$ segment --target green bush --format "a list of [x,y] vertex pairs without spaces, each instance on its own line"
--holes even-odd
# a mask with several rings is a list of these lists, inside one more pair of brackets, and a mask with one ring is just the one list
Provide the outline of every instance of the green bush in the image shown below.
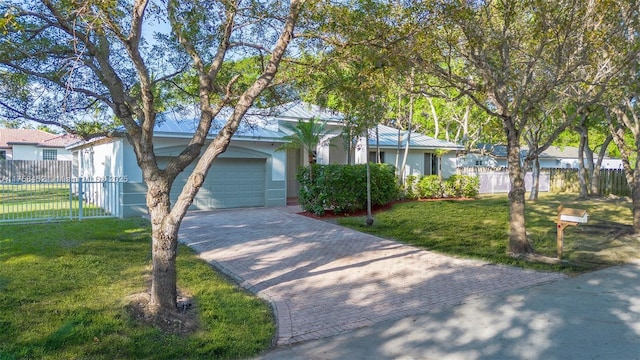
[[433,198],[452,197],[456,198],[465,197],[476,197],[479,193],[479,179],[477,176],[459,175],[454,175],[445,181],[435,175],[429,175],[423,177],[417,184],[419,198]]
[[428,175],[421,178],[417,186],[418,190],[418,194],[420,198],[442,198],[445,192],[444,185],[442,181],[439,176],[435,175]]
[[402,188],[405,200],[406,199],[416,199],[419,197],[419,193],[417,187],[417,180],[418,180],[417,176],[413,175],[410,175],[406,177],[405,183]]
[[[324,165],[312,165],[313,177],[310,176],[309,167],[300,168],[297,174],[297,179],[301,185],[298,202],[304,210],[321,215],[327,210],[331,210],[337,213],[351,213],[364,209],[366,205],[367,194],[366,189],[366,165],[342,165],[338,164]],[[398,197],[398,187],[395,177],[393,167],[385,164],[370,164],[372,205],[383,205]]]
[[445,197],[476,197],[479,192],[479,179],[477,176],[459,175],[453,175],[445,181]]

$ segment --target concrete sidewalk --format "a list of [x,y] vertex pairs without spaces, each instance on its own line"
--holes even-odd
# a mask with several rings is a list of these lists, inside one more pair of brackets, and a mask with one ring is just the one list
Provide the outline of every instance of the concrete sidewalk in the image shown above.
[[345,334],[277,349],[264,354],[258,359],[368,359],[458,359],[463,360],[486,359],[581,359],[640,359],[640,261],[546,284],[514,290],[491,296],[476,298],[459,305],[432,311],[428,309],[422,314],[384,322]]
[[[285,345],[331,337],[367,327],[364,331],[379,329],[375,324],[400,324],[422,314],[443,314],[461,304],[467,304],[473,301],[486,301],[486,297],[566,278],[561,274],[530,271],[509,267],[492,265],[486,262],[452,258],[291,213],[288,208],[267,208],[188,213],[180,229],[180,239],[199,252],[200,256],[234,278],[244,287],[272,303],[278,324],[277,345]],[[431,325],[439,329],[441,319]],[[372,338],[384,343],[385,337]]]

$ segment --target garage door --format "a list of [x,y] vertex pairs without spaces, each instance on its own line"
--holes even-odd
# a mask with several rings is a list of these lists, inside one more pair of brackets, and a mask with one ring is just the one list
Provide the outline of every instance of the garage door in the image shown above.
[[[248,207],[260,207],[265,206],[265,159],[217,159],[211,168],[202,187],[193,202],[193,207],[201,210]],[[191,166],[176,179],[172,189],[172,203],[176,200],[193,167]]]

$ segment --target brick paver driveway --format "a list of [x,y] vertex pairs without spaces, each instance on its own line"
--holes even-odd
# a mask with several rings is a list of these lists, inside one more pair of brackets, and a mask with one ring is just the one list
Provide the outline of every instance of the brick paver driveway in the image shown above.
[[234,278],[244,287],[271,302],[276,312],[278,327],[277,345],[288,344],[330,336],[384,321],[428,312],[463,303],[469,299],[564,278],[561,274],[537,272],[489,264],[484,262],[452,258],[358,232],[343,227],[292,213],[285,208],[267,208],[188,213],[181,227],[179,239],[200,253],[203,258]]

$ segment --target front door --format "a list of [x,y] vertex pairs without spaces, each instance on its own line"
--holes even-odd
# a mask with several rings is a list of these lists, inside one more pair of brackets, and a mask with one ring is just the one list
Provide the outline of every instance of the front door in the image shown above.
[[287,152],[287,198],[297,198],[300,186],[296,178],[297,171],[302,164],[302,151],[299,149],[288,149]]

